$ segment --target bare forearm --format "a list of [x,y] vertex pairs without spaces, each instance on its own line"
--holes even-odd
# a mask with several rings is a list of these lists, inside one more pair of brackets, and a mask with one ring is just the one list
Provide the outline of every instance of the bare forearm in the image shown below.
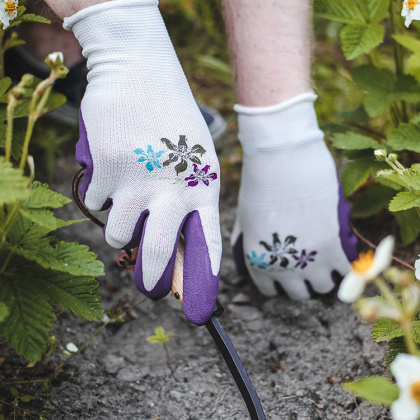
[[297,1],[281,0],[223,0],[226,23],[229,35],[229,43],[232,61],[234,65],[237,99],[240,104],[250,106],[266,106],[281,102],[301,93],[308,91],[310,87],[310,78],[311,34],[312,30],[311,19],[312,9],[310,0]]
[[62,19],[72,15],[84,8],[109,1],[113,0],[45,0],[45,1],[58,17]]

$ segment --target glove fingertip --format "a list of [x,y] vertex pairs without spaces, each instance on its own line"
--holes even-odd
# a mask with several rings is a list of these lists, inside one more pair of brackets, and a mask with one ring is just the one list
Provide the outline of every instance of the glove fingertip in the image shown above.
[[241,233],[232,247],[233,256],[236,269],[239,274],[244,275],[248,273],[248,270],[246,264],[244,255],[243,238],[243,233]]
[[187,320],[194,324],[201,325],[208,321],[214,310],[218,292],[220,271],[215,275],[213,274],[211,264],[209,253],[199,213],[195,210],[187,218],[183,229],[185,240],[184,269],[183,291],[184,307],[184,313]]

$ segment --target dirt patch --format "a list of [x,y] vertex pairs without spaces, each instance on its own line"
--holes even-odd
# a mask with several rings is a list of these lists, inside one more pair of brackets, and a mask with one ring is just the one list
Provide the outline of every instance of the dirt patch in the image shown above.
[[[248,278],[237,276],[228,242],[235,215],[237,181],[227,178],[221,202],[221,219],[224,248],[219,299],[226,309],[220,320],[237,349],[260,397],[268,419],[314,420],[319,419],[389,419],[386,409],[356,400],[342,389],[343,382],[372,374],[383,374],[385,345],[376,345],[370,338],[370,325],[364,325],[348,306],[337,301],[334,295],[302,302],[294,302],[283,296],[268,299],[261,296]],[[205,327],[196,327],[186,322],[181,307],[173,296],[169,296],[158,302],[147,301],[136,308],[125,323],[110,325],[100,334],[67,366],[48,392],[33,384],[25,391],[38,399],[25,405],[38,414],[45,409],[45,419],[88,419],[201,420],[206,418],[238,420],[249,419],[245,405],[227,368]],[[86,222],[63,231],[62,238],[88,244],[106,265],[106,276],[99,280],[106,310],[120,302],[128,306],[142,299],[129,274],[118,269],[115,262],[119,252],[107,246],[100,230],[92,223]],[[68,341],[80,346],[101,323],[81,323],[65,313],[53,328],[60,348],[37,374],[35,378],[44,378],[67,357],[60,352]],[[0,368],[0,379],[28,375],[24,362],[10,351],[5,351],[6,362]],[[54,187],[70,197],[70,178],[77,170],[73,157],[59,161],[60,176]],[[174,334],[168,345],[172,361],[168,367],[163,347],[147,341],[157,325]],[[66,218],[82,217],[76,206],[72,204],[64,208],[61,215]]]

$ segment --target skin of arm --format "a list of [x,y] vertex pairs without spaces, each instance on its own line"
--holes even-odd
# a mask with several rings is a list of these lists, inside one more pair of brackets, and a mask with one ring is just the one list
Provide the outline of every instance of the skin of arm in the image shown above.
[[110,0],[44,0],[54,12],[60,19],[70,16],[83,9],[100,3],[104,3]]
[[282,0],[223,0],[224,13],[229,39],[229,45],[231,58],[235,72],[236,95],[239,104],[247,106],[267,106],[279,103],[310,90],[311,47],[312,25],[311,21],[312,13],[311,0],[296,1]]

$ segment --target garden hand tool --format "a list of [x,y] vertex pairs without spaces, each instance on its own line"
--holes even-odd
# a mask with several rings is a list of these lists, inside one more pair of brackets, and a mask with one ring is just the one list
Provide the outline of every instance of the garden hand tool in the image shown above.
[[[216,305],[210,318],[204,324],[209,332],[222,355],[238,387],[247,406],[251,420],[262,420],[266,419],[260,400],[234,346],[222,326],[218,318],[222,314],[224,309],[218,300],[216,300]],[[183,304],[183,272],[185,244],[182,234],[178,243],[173,275],[172,282],[172,291],[176,299]],[[73,181],[73,196],[76,203],[84,214],[101,228],[106,225],[93,215],[84,204],[79,193],[79,188],[85,170],[81,169],[76,175]],[[134,270],[138,251],[138,246],[132,250],[126,250],[120,257],[118,261],[119,266],[127,270]]]

